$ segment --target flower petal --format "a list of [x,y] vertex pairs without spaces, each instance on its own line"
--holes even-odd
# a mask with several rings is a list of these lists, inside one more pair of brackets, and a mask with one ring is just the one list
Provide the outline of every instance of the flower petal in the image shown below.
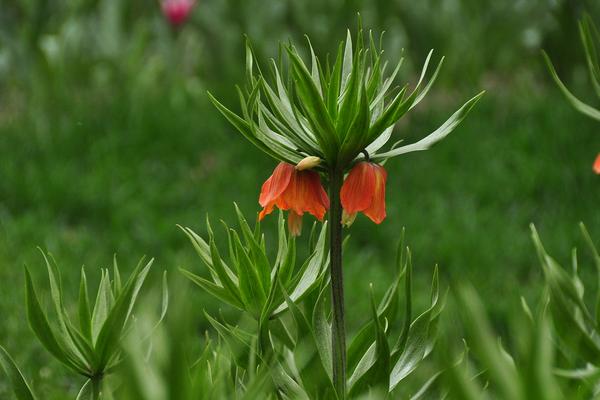
[[295,171],[292,175],[288,186],[277,203],[278,207],[285,209],[290,209],[299,215],[308,212],[316,217],[317,219],[322,220],[329,206],[329,201],[325,192],[321,185],[320,178],[317,172],[311,171]]
[[373,200],[370,206],[362,212],[376,224],[380,224],[386,217],[385,194],[385,187],[387,179],[387,172],[382,166],[373,164],[374,171],[376,179],[375,180],[375,187]]
[[340,198],[342,206],[347,213],[350,214],[365,210],[371,206],[376,188],[376,178],[374,164],[367,162],[359,162],[351,169],[342,186],[340,194]]
[[600,174],[600,155],[599,153],[594,163],[593,168],[593,169],[596,174]]
[[276,205],[278,200],[289,185],[291,178],[295,171],[294,166],[288,163],[281,162],[277,166],[270,177],[266,180],[262,186],[259,198],[259,204],[264,208],[259,217],[261,220],[266,215],[270,214],[273,210],[273,206]]

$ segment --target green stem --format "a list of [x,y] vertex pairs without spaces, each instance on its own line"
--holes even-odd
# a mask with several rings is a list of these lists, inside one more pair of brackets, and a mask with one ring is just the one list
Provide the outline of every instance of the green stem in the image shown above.
[[334,168],[330,170],[329,178],[330,178],[329,192],[330,202],[329,218],[330,226],[330,267],[333,311],[332,334],[333,382],[339,399],[344,399],[346,394],[346,354],[344,304],[342,260],[342,209],[340,201],[340,191],[343,180],[343,171]]
[[102,379],[102,375],[97,375],[99,376],[94,376],[91,378],[92,384],[91,400],[99,400],[101,395]]

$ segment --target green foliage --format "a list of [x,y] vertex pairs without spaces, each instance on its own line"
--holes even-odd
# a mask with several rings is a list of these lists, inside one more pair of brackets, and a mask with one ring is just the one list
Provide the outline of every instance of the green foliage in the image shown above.
[[298,302],[319,288],[324,281],[329,262],[328,250],[326,241],[327,223],[323,224],[317,238],[315,229],[313,229],[314,242],[310,249],[310,256],[298,265],[297,259],[296,240],[292,235],[287,236],[283,215],[279,213],[277,254],[274,262],[270,262],[267,256],[267,248],[264,235],[258,222],[252,230],[236,204],[236,209],[241,233],[224,225],[228,238],[229,258],[227,262],[222,258],[217,246],[212,228],[207,218],[208,243],[189,228],[181,227],[192,243],[196,251],[209,271],[211,281],[186,270],[181,270],[190,280],[221,301],[246,312],[257,321],[263,323],[281,313],[288,308],[284,293],[289,293],[291,301]]
[[[579,276],[579,265],[576,249],[572,251],[571,264],[571,273],[567,272],[546,252],[534,227],[532,225],[532,235],[540,260],[548,289],[549,303],[548,307],[553,319],[559,349],[565,364],[563,373],[570,375],[566,370],[571,369],[597,371],[597,367],[600,363],[600,343],[598,339],[599,330],[600,286],[596,286],[596,292],[593,296],[595,312],[590,311],[586,303],[585,294],[586,287]],[[598,278],[596,282],[600,282],[600,257],[589,234],[584,225],[580,223],[580,229],[592,256]]]
[[[318,59],[307,37],[311,60],[309,69],[293,45],[284,46],[283,50],[287,56],[286,63],[271,60],[270,67],[274,83],[270,84],[259,66],[255,65],[253,49],[246,44],[246,67],[247,83],[244,90],[238,88],[242,113],[242,117],[237,115],[222,104],[211,95],[211,99],[217,108],[238,131],[254,145],[275,159],[295,164],[306,156],[317,156],[323,159],[328,167],[346,169],[353,161],[370,156],[380,161],[408,152],[425,150],[451,132],[462,120],[481,96],[483,92],[471,99],[438,129],[417,143],[400,147],[392,146],[389,151],[377,153],[391,138],[395,124],[425,97],[436,78],[442,64],[442,58],[427,84],[423,84],[433,51],[427,57],[418,82],[412,90],[408,90],[408,85],[399,86],[394,82],[403,62],[402,57],[390,75],[386,76],[387,62],[383,60],[382,43],[377,44],[371,31],[366,39],[361,26],[354,44],[349,31],[345,41],[339,44],[337,55],[334,60],[325,62]],[[369,155],[360,155],[365,150]],[[287,74],[283,74],[287,64]]]
[[[332,381],[331,312],[328,291],[328,281],[315,271],[309,275],[318,278],[302,285],[290,285],[282,266],[269,272],[271,292],[265,297],[275,299],[284,297],[285,307],[271,308],[268,301],[255,310],[245,303],[241,305],[232,301],[234,295],[244,298],[241,276],[227,270],[221,271],[231,278],[232,285],[224,284],[215,265],[220,262],[209,254],[209,248],[217,249],[211,232],[208,244],[188,229],[183,228],[200,256],[211,272],[213,282],[184,272],[194,283],[223,301],[244,311],[238,325],[232,325],[208,315],[208,319],[231,356],[237,372],[234,376],[248,376],[254,370],[268,375],[274,391],[284,398],[336,398]],[[413,320],[412,290],[412,264],[409,249],[404,248],[402,239],[398,252],[397,274],[379,304],[371,294],[372,318],[363,325],[351,342],[348,351],[348,390],[352,398],[370,393],[384,396],[396,396],[405,392],[401,385],[432,352],[437,336],[437,322],[444,303],[440,297],[437,268],[434,273],[430,307]],[[241,251],[248,252],[252,271],[260,271],[261,257],[251,256],[251,243],[246,243],[246,248],[233,244],[232,254],[239,260]],[[288,243],[288,252],[294,239],[285,237],[284,223],[280,213],[279,248],[278,261],[287,259],[284,243]],[[242,232],[246,232],[247,240],[256,240],[260,249],[262,235],[258,226],[253,230],[247,227],[244,217],[238,212]],[[324,226],[311,256],[304,264],[309,264],[322,245],[326,226]],[[250,286],[256,289],[262,284],[257,272],[250,279]],[[401,322],[398,317],[398,305],[403,296],[405,307]],[[306,266],[294,275],[306,275]],[[299,286],[310,290],[298,290]]]
[[[546,287],[536,312],[532,312],[523,298],[520,312],[513,317],[511,326],[512,352],[508,351],[494,333],[481,301],[471,286],[462,287],[458,292],[456,299],[465,328],[466,342],[471,349],[467,349],[453,359],[447,356],[441,357],[444,370],[444,389],[450,399],[539,399],[552,400],[565,398],[574,399],[597,398],[597,385],[600,375],[598,364],[598,319],[588,310],[584,296],[586,286],[579,277],[577,253],[573,249],[571,274],[562,268],[545,250],[534,226],[531,225],[532,236],[544,274]],[[591,252],[598,276],[600,276],[600,257],[584,225],[580,224],[583,236]],[[599,303],[597,294],[594,302]]]
[[[564,398],[554,369],[555,363],[555,349],[552,339],[550,324],[543,307],[538,315],[533,316],[524,302],[522,311],[514,319],[513,329],[516,351],[515,355],[509,354],[500,340],[494,334],[480,299],[472,287],[467,286],[460,289],[457,296],[457,306],[460,310],[466,330],[466,342],[472,347],[472,351],[465,350],[455,361],[446,356],[444,378],[446,384],[442,390],[447,391],[447,399],[529,399],[552,400]],[[472,354],[477,363],[468,356]]]

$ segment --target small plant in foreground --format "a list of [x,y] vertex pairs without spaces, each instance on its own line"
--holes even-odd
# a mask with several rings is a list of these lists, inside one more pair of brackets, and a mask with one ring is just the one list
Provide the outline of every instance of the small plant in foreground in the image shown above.
[[[107,269],[103,269],[93,309],[89,299],[87,280],[85,271],[82,267],[77,311],[79,325],[73,323],[64,304],[59,270],[53,258],[42,253],[46,264],[55,314],[53,325],[41,306],[29,271],[25,268],[27,301],[27,315],[31,328],[42,345],[59,361],[73,371],[86,379],[76,399],[91,399],[110,398],[112,389],[105,380],[122,361],[121,341],[131,325],[133,317],[132,313],[142,286],[153,262],[144,263],[143,257],[127,280],[123,283],[115,257],[112,277]],[[8,354],[2,349],[3,363],[10,376],[19,400],[35,398]],[[162,317],[166,312],[168,295],[165,275],[163,281],[163,304]]]

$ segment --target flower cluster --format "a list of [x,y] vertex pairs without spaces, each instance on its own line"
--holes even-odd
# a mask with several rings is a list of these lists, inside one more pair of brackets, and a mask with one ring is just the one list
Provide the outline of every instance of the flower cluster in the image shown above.
[[[313,156],[308,156],[295,166],[285,162],[279,163],[271,175],[263,184],[258,202],[263,208],[259,215],[260,220],[273,211],[274,207],[284,210],[289,210],[288,225],[291,234],[297,236],[301,233],[302,217],[305,211],[322,221],[326,212],[329,208],[329,198],[321,183],[319,174],[315,171],[309,169],[318,165],[319,159]],[[357,212],[362,212],[374,222],[378,224],[384,220],[386,215],[385,206],[385,188],[387,173],[382,166],[369,162],[359,162],[350,171],[340,191],[341,203],[344,211],[342,223],[349,226],[355,219]]]

